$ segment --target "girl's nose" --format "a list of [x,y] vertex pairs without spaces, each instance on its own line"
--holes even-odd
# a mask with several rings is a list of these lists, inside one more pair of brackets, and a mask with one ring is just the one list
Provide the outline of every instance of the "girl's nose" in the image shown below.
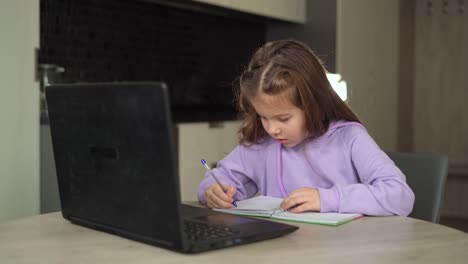
[[276,136],[280,134],[280,128],[277,126],[271,126],[270,130],[270,134]]

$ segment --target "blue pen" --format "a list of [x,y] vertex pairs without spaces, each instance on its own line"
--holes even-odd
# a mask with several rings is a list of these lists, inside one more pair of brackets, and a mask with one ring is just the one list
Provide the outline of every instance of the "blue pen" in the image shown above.
[[[206,168],[207,170],[215,180],[217,183],[225,193],[227,190],[225,190],[223,186],[209,167],[204,159],[202,159],[201,162]],[[237,208],[237,203],[233,200],[232,204]]]

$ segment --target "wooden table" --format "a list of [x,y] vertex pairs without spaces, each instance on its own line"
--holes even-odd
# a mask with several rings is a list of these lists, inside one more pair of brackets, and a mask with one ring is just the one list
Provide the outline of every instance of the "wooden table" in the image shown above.
[[283,237],[255,243],[192,255],[186,255],[133,241],[73,224],[62,218],[60,213],[40,215],[0,224],[0,263],[65,263],[69,264],[76,263],[198,263],[203,264],[214,263],[218,264],[231,263],[245,264],[250,263],[262,264],[267,263],[385,263],[468,263],[468,234],[440,225],[405,217],[367,217],[336,227],[296,223],[301,228],[293,233]]

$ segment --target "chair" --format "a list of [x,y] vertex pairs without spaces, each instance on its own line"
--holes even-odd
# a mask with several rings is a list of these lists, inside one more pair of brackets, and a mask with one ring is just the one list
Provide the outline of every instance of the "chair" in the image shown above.
[[448,155],[427,153],[407,153],[386,151],[387,155],[392,159],[397,167],[405,174],[407,183],[413,191],[415,195],[415,203],[412,213],[408,216],[428,221],[435,223],[439,223],[440,215],[440,210],[444,197],[444,192],[448,168]]

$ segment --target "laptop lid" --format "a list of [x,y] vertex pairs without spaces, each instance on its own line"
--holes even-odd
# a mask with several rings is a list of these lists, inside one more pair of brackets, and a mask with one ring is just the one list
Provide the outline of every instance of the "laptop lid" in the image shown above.
[[56,84],[46,87],[46,94],[62,212],[64,218],[81,224],[131,237],[145,242],[179,248],[180,240],[179,193],[176,158],[170,115],[167,86],[163,83],[143,83]]
[[[55,84],[46,88],[46,94],[62,211],[63,217],[78,224],[127,237],[133,239],[183,252],[196,252],[248,243],[280,236],[295,231],[297,227],[269,221],[230,215],[206,209],[180,205],[180,199],[175,148],[167,88],[165,84],[154,82],[138,83]],[[204,235],[209,235],[209,239],[198,239],[199,227],[206,227]],[[214,228],[224,233],[212,233]]]

